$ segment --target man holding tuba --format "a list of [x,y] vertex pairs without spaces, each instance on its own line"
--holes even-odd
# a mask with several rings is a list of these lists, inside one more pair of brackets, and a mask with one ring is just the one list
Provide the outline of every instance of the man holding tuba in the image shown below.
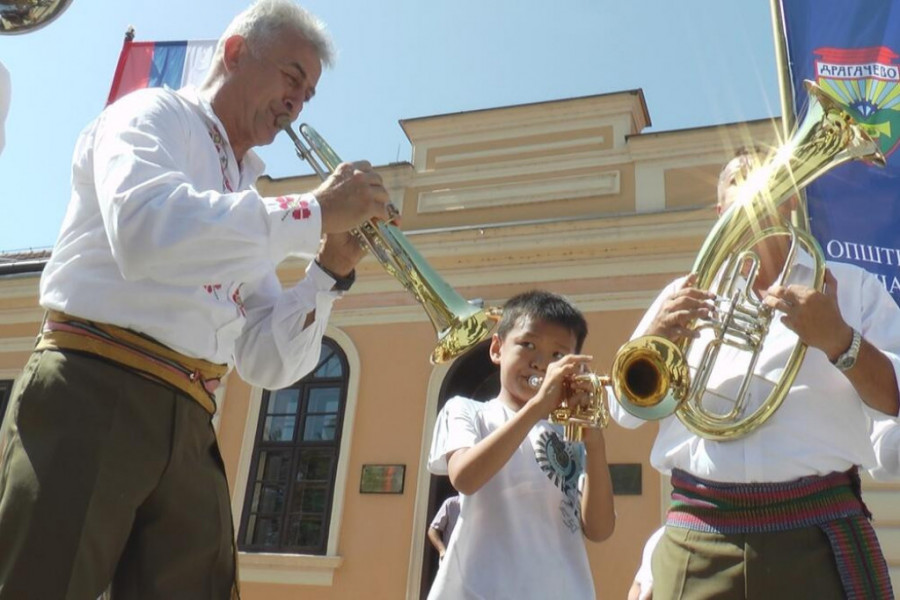
[[[750,409],[765,401],[797,338],[809,348],[781,406],[766,421],[744,435],[726,440],[705,438],[673,415],[662,419],[650,459],[654,467],[672,477],[673,495],[665,532],[652,557],[654,598],[681,598],[836,599],[848,597],[893,598],[884,558],[869,522],[870,515],[862,501],[857,466],[871,468],[876,461],[868,433],[872,419],[898,415],[900,367],[900,310],[876,277],[853,265],[828,263],[822,292],[809,283],[813,269],[807,252],[799,251],[786,279],[781,278],[789,255],[787,236],[765,237],[753,247],[759,263],[743,262],[735,278],[752,281],[747,293],[775,312],[745,391]],[[714,330],[693,328],[729,306],[714,303],[714,293],[695,287],[695,274],[677,280],[664,289],[639,324],[634,336],[656,335],[674,342],[715,336]],[[722,403],[742,387],[748,364],[740,351],[723,347],[706,385],[711,401]],[[717,210],[722,214],[758,160],[753,151],[743,151],[726,165],[719,179]],[[623,426],[633,428],[645,422],[612,402],[611,415]],[[795,196],[776,209],[783,217],[797,200]],[[774,214],[763,221],[778,220]]]
[[[234,19],[219,40],[209,75],[199,89],[139,89],[108,107],[80,136],[74,153],[72,198],[60,234],[40,284],[40,304],[48,311],[38,345],[12,394],[0,438],[0,599],[59,598],[93,600],[111,583],[114,598],[230,598],[236,591],[236,569],[229,492],[211,421],[216,408],[214,389],[232,365],[247,382],[266,388],[284,388],[316,366],[321,340],[333,302],[348,285],[363,251],[347,231],[369,218],[387,218],[388,193],[369,163],[342,164],[314,193],[264,199],[252,186],[265,166],[251,148],[272,143],[283,117],[293,121],[315,93],[322,67],[331,63],[333,46],[323,24],[291,0],[259,0]],[[284,291],[275,272],[277,264],[292,253],[314,257],[302,282]]]

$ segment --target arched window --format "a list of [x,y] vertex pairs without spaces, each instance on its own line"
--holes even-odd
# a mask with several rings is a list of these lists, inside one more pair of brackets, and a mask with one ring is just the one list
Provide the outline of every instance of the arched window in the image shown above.
[[326,551],[347,391],[348,369],[346,357],[334,340],[323,338],[320,361],[312,372],[292,386],[263,394],[238,539],[240,550],[250,552],[277,552],[324,555]]

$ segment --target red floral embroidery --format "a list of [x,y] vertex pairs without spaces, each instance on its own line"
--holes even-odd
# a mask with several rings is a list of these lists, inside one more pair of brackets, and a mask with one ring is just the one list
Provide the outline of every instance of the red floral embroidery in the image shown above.
[[231,299],[238,309],[241,316],[246,316],[246,311],[240,292],[240,284],[235,290],[233,294]]
[[208,294],[213,295],[218,300],[218,290],[222,289],[222,284],[207,284],[203,286]]
[[[287,197],[283,196],[276,199],[281,209],[286,210],[291,210],[290,215],[294,220],[301,220],[309,218],[311,216],[311,212],[308,202],[295,197]],[[282,218],[283,221],[288,216],[288,212]]]
[[[246,310],[240,290],[243,284],[238,284],[234,289],[230,296],[230,300],[236,307],[240,316],[246,317]],[[220,298],[219,291],[223,289],[223,284],[207,284],[202,286],[206,292],[215,297],[216,300],[229,299],[229,296],[226,295]]]

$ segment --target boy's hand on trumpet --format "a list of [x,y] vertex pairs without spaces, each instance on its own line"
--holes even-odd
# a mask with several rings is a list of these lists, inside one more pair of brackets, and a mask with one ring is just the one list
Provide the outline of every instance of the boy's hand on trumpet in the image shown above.
[[[596,403],[592,408],[592,396],[598,393],[590,379],[597,380],[598,376],[590,374],[586,365],[581,365],[581,370],[566,379],[564,383],[564,395],[563,402],[568,410],[562,414],[581,418],[587,415],[596,415]],[[603,432],[605,425],[605,419],[601,417],[599,426],[586,426],[580,427],[574,439],[583,442],[589,454],[599,448],[605,452],[605,446]],[[601,396],[595,400],[603,405],[606,401],[605,397]],[[559,424],[565,425],[565,420]]]
[[396,211],[390,203],[389,195],[380,176],[368,161],[358,161],[351,163],[341,163],[335,171],[313,192],[321,207],[322,223],[322,231],[327,234],[344,232],[357,227],[366,221],[374,218],[389,220],[396,217]]
[[[572,381],[576,375],[586,372],[586,367],[593,357],[589,355],[567,355],[562,358],[548,365],[537,392],[527,403],[536,407],[541,415],[547,416],[564,401],[568,401],[568,396],[572,390],[581,390],[581,383]],[[576,392],[576,402],[578,396],[583,395]]]

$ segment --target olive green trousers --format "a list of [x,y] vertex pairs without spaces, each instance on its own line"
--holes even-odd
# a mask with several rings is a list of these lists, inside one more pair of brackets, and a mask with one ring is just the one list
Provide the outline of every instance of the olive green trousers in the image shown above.
[[817,525],[794,530],[769,533],[729,534],[706,533],[668,526],[654,551],[652,562],[654,600],[713,600],[799,600],[804,599],[827,600],[844,600],[843,587],[828,537]]
[[14,388],[0,431],[0,600],[94,600],[111,585],[114,600],[224,600],[230,598],[235,571],[229,491],[210,416],[198,403],[169,387],[97,358],[73,352],[35,351]]

